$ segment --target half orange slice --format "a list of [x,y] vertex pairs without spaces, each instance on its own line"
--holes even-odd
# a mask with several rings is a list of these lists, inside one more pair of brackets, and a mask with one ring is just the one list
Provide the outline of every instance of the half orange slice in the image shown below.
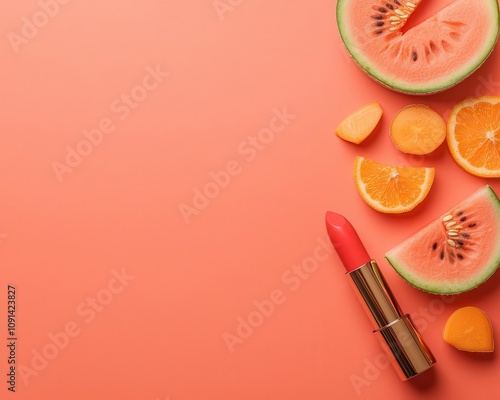
[[430,190],[434,180],[435,172],[434,168],[428,167],[398,167],[380,163],[363,157],[355,157],[354,176],[356,186],[363,200],[370,206],[376,210],[385,213],[402,213],[407,212],[413,209],[425,199]]
[[486,96],[482,97],[467,99],[457,104],[453,109],[448,120],[447,131],[447,141],[450,152],[455,161],[463,168],[471,174],[482,177],[500,177],[500,96]]

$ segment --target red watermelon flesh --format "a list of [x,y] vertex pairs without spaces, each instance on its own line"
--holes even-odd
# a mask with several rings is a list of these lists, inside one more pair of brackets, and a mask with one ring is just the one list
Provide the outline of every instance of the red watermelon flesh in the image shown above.
[[500,200],[488,184],[443,214],[406,240],[386,253],[386,258],[396,271],[408,282],[419,289],[436,294],[455,294],[473,289],[489,278],[496,270],[500,264]]
[[422,0],[337,0],[337,23],[341,37],[346,47],[354,59],[363,70],[379,82],[397,91],[415,94],[428,94],[444,90],[453,86],[468,76],[484,62],[493,50],[499,34],[499,12],[497,0],[465,0],[443,1],[443,8],[429,18],[404,32],[402,29]]

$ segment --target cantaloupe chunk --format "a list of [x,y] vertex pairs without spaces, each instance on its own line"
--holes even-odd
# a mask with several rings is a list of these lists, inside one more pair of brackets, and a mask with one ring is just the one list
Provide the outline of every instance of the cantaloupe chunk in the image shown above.
[[378,102],[373,102],[363,106],[349,115],[340,123],[336,129],[337,136],[344,140],[355,144],[359,144],[363,141],[374,131],[382,116],[383,111]]
[[427,105],[419,104],[407,106],[397,113],[392,122],[390,129],[390,135],[393,142],[397,149],[407,154],[420,155],[425,155],[430,153],[437,149],[444,141],[446,137],[447,128],[446,123],[442,117],[435,111]]
[[458,349],[463,351],[474,352],[492,352],[494,348],[493,330],[490,321],[485,312],[478,308],[472,306],[468,306],[457,309],[448,319],[443,330],[443,340]]

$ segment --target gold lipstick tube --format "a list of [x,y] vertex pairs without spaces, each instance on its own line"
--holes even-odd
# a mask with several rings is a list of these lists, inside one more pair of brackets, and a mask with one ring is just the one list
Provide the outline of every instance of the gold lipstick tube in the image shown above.
[[436,361],[430,350],[423,341],[408,314],[404,314],[394,297],[375,261],[373,260],[346,274],[361,304],[372,323],[376,335],[389,360],[402,380],[406,380],[416,376],[431,367]]

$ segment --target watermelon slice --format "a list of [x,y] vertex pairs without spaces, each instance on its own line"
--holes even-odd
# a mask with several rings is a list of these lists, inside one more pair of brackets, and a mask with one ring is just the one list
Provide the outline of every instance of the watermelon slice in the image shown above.
[[455,0],[428,19],[403,33],[402,28],[422,0],[337,0],[337,22],[343,42],[354,59],[365,72],[384,85],[396,91],[413,94],[430,94],[450,88],[470,75],[487,59],[496,44],[499,32],[499,9],[497,0]]
[[491,187],[486,185],[403,242],[386,253],[385,257],[397,272],[410,284],[424,291],[439,294],[455,294],[473,289],[488,279],[496,270],[500,264],[500,201]]

